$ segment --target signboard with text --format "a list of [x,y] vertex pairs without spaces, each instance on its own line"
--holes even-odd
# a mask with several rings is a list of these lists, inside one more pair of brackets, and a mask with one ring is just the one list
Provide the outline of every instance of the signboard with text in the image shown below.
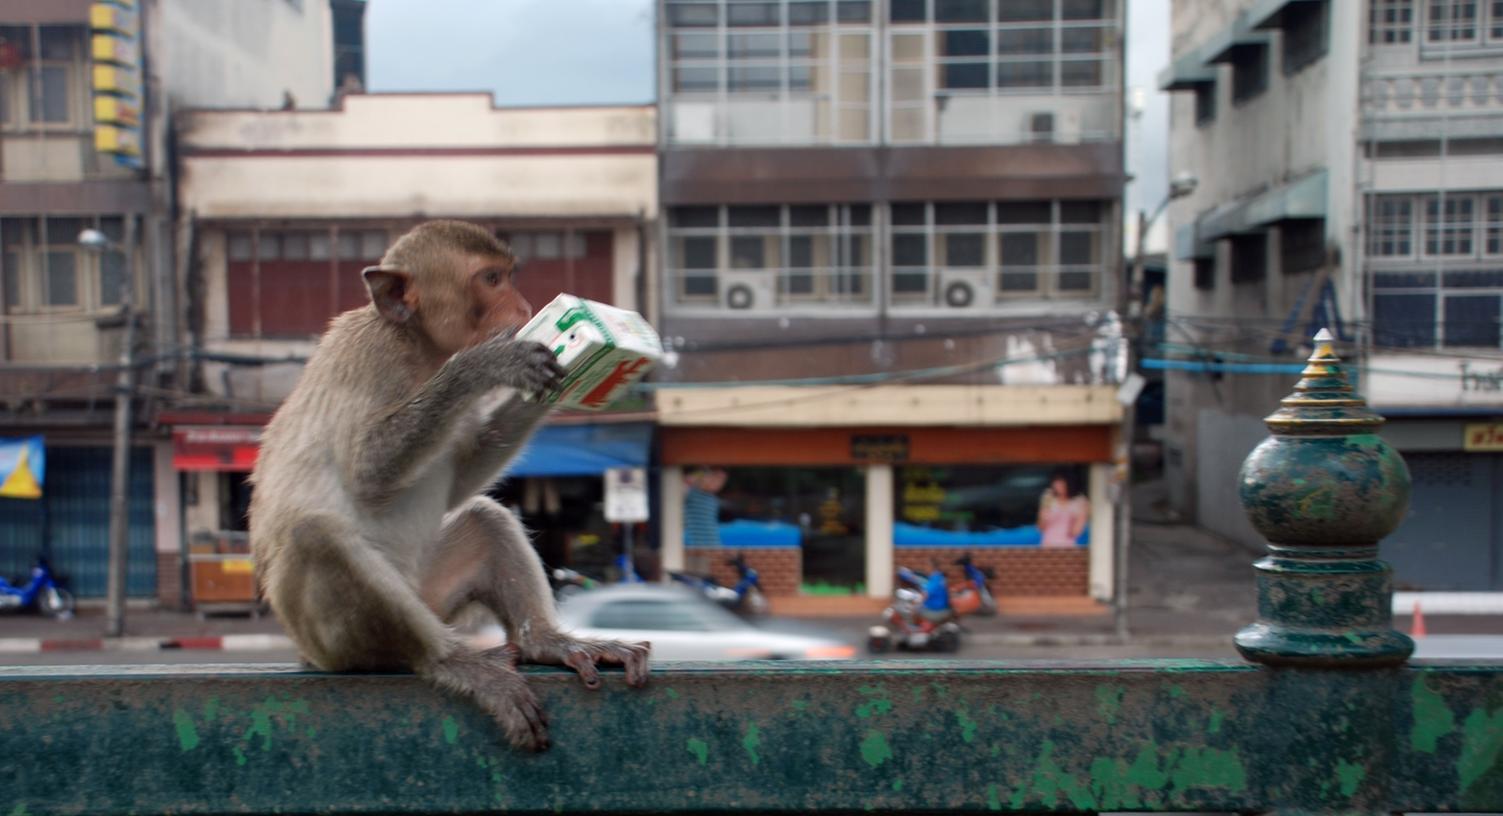
[[1496,360],[1417,354],[1378,354],[1369,359],[1361,388],[1370,405],[1380,412],[1387,407],[1503,407],[1503,359]]
[[1503,422],[1491,423],[1470,423],[1464,426],[1464,434],[1463,449],[1468,452],[1503,452]]
[[649,519],[649,508],[646,471],[642,468],[612,468],[605,471],[605,498],[604,515],[608,522],[623,522],[627,523],[644,522]]

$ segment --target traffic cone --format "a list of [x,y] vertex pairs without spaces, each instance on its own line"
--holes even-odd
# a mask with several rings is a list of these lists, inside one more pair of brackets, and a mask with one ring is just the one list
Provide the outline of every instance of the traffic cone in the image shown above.
[[1425,637],[1427,633],[1420,602],[1416,600],[1412,617],[1410,637],[1416,639]]

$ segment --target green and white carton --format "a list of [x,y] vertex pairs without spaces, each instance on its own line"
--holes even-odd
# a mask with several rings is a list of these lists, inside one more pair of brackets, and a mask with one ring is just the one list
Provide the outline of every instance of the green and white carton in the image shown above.
[[561,388],[550,401],[560,407],[588,410],[603,410],[623,395],[630,385],[639,380],[661,359],[663,352],[660,338],[645,319],[635,312],[561,293],[536,314],[518,333],[517,338],[538,342],[550,348],[567,372]]

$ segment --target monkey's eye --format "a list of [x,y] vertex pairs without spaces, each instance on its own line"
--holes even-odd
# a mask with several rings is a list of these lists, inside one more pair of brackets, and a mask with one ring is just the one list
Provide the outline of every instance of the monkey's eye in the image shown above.
[[499,286],[503,279],[503,274],[501,270],[497,269],[491,269],[486,271],[484,279],[486,285],[494,287]]

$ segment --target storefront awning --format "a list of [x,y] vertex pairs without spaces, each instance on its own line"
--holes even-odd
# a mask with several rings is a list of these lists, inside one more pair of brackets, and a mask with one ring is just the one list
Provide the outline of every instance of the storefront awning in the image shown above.
[[1287,7],[1297,3],[1316,2],[1324,2],[1327,0],[1256,0],[1245,14],[1246,23],[1253,30],[1269,30],[1281,28],[1283,24],[1283,13]]
[[622,467],[645,467],[648,462],[652,429],[651,423],[595,424],[545,426],[538,431],[507,471],[509,477],[593,476],[603,474],[607,469]]
[[1213,258],[1215,254],[1215,247],[1211,242],[1199,240],[1197,234],[1197,225],[1192,223],[1178,227],[1174,233],[1174,257],[1178,260],[1188,260],[1204,258]]
[[1258,231],[1282,220],[1325,218],[1327,213],[1327,172],[1321,169],[1293,182],[1267,191],[1247,199],[1230,203],[1200,217],[1196,222],[1195,241],[1208,242],[1233,235]]
[[1252,30],[1245,17],[1240,16],[1232,24],[1211,37],[1200,50],[1204,63],[1211,64],[1230,61],[1234,56],[1237,49],[1248,47],[1267,47],[1271,44],[1272,36],[1269,32]]

